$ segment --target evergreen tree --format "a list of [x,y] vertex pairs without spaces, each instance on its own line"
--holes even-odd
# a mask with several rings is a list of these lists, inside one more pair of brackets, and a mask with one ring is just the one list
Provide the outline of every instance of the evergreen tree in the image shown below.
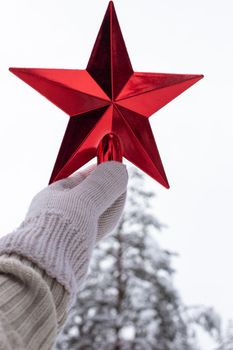
[[158,232],[163,226],[156,218],[151,205],[155,196],[153,192],[144,187],[144,176],[138,170],[132,169],[129,183],[127,203],[123,216],[114,234],[100,242],[96,249],[93,257],[89,276],[83,290],[78,293],[76,304],[72,309],[70,316],[56,345],[57,350],[150,350],[194,350],[199,349],[196,335],[196,325],[198,324],[217,339],[220,329],[219,320],[213,310],[201,307],[197,308],[188,308],[184,306],[173,284],[173,270],[171,260],[174,254],[166,250],[161,249],[156,239]]

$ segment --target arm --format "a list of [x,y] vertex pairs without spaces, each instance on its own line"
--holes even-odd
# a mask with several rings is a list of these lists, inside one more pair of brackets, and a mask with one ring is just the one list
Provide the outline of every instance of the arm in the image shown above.
[[60,328],[64,322],[77,292],[85,281],[92,252],[96,243],[114,228],[120,217],[124,206],[128,176],[125,166],[115,161],[111,161],[98,166],[95,170],[77,174],[69,178],[57,182],[49,186],[38,194],[33,200],[23,224],[16,231],[0,239],[0,349],[50,349]]
[[0,349],[8,350],[39,349],[51,349],[55,338],[66,318],[67,314],[68,294],[64,287],[53,278],[49,276],[33,262],[15,254],[1,255],[0,262]]

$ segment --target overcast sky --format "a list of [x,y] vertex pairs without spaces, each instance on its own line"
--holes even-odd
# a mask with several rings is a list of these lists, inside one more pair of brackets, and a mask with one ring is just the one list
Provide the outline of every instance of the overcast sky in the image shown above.
[[[134,70],[150,72],[204,74],[205,78],[196,84],[150,118],[155,137],[171,187],[169,191],[147,177],[148,183],[156,189],[155,213],[168,227],[159,239],[163,245],[179,252],[180,256],[175,263],[178,270],[176,279],[185,300],[190,303],[202,303],[215,306],[226,318],[233,317],[233,288],[232,263],[233,227],[232,220],[233,176],[232,153],[233,147],[232,126],[233,41],[232,0],[198,0],[192,1],[178,0],[115,0],[115,6]],[[8,67],[85,68],[107,5],[109,1],[75,0],[7,0],[0,3],[0,90],[1,94],[0,105],[1,116],[0,127],[1,190],[0,203],[1,210],[0,231],[1,235],[10,231],[22,221],[33,195],[47,184],[69,118],[64,113],[8,71]]]

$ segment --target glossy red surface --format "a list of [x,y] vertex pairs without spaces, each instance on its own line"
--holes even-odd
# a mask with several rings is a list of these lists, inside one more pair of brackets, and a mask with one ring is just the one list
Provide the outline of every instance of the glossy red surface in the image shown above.
[[[203,77],[202,75],[148,73],[138,73],[134,72],[130,61],[112,1],[110,1],[87,66],[86,70],[60,69],[16,68],[9,68],[12,72],[68,114],[70,118],[51,177],[50,183],[68,176],[97,155],[100,162],[114,158],[121,159],[122,155],[164,186],[168,188],[168,183],[148,118],[154,113],[195,83]],[[111,134],[103,140],[105,134]],[[121,148],[117,148],[117,139]],[[112,134],[118,137],[112,139]]]
[[117,135],[116,135],[112,133],[107,133],[100,142],[97,151],[97,158],[98,164],[102,163],[106,161],[110,161],[112,160],[122,162],[122,151],[119,139],[118,139]]

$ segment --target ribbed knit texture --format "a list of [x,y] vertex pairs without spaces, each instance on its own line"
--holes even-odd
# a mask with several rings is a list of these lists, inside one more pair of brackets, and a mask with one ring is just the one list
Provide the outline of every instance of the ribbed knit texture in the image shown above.
[[66,288],[70,295],[69,307],[71,307],[78,289],[82,286],[86,276],[92,251],[98,239],[109,232],[109,229],[114,227],[119,219],[125,202],[125,193],[128,179],[126,167],[118,162],[112,161],[101,164],[90,173],[86,174],[79,173],[75,176],[57,182],[49,186],[36,195],[32,202],[25,220],[17,231],[9,234],[0,239],[0,254],[13,252],[25,257],[36,263],[41,268],[45,270],[48,275],[55,278]]
[[124,165],[115,161],[111,161],[77,174],[69,178],[57,182],[47,187],[35,196],[24,221],[16,231],[5,236],[0,239],[0,349],[18,350],[23,349],[51,349],[55,337],[59,329],[65,320],[66,315],[73,303],[76,294],[85,281],[92,252],[95,244],[115,227],[121,215],[125,201],[128,176]]
[[64,323],[67,315],[67,305],[69,298],[68,294],[63,286],[54,279],[50,277],[34,263],[14,254],[9,255],[5,254],[0,257],[0,350],[38,350],[51,350],[53,344],[58,331]]

